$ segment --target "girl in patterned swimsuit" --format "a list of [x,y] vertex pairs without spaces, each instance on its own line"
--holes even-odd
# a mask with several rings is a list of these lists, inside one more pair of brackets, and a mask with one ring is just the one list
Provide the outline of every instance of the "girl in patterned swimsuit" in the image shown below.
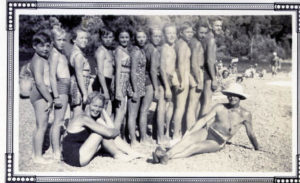
[[136,135],[135,136],[136,122],[137,116],[139,111],[141,98],[146,95],[145,94],[146,88],[145,89],[146,77],[146,57],[143,48],[145,46],[147,39],[146,31],[142,28],[138,28],[135,33],[136,46],[134,46],[130,54],[131,56],[131,75],[130,80],[132,85],[128,85],[133,88],[128,91],[133,91],[132,97],[129,98],[128,105],[128,114],[129,116],[128,121],[128,125],[131,142],[132,147],[133,146],[137,144]]
[[129,43],[130,45],[131,32],[129,29],[125,28],[119,28],[117,31],[116,36],[118,40],[119,44],[116,49],[115,52],[115,57],[116,71],[115,78],[116,76],[115,83],[115,100],[117,103],[116,113],[115,118],[115,124],[116,128],[120,130],[126,113],[127,107],[127,97],[130,93],[132,96],[132,91],[130,91],[131,87],[130,86],[130,72],[131,62],[129,53],[128,49]]
[[72,67],[74,73],[72,77],[71,78],[71,106],[73,109],[73,117],[83,112],[83,104],[85,104],[87,100],[88,92],[88,88],[90,80],[90,67],[89,63],[82,50],[87,47],[89,33],[85,30],[83,28],[79,27],[74,29],[72,37],[72,40],[74,44],[72,52],[70,56],[70,64]]

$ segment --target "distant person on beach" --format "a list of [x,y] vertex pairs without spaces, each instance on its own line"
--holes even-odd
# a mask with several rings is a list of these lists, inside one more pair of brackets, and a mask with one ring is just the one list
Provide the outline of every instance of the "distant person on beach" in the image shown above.
[[70,74],[68,62],[67,58],[63,50],[66,42],[66,34],[65,30],[59,27],[54,27],[51,31],[52,35],[52,39],[53,47],[48,58],[50,66],[50,81],[54,99],[54,121],[51,127],[51,143],[54,156],[54,159],[59,160],[61,155],[60,148],[60,130],[64,123],[65,115],[67,108],[69,100],[70,86],[71,82],[70,81]]
[[87,105],[84,112],[78,115],[71,120],[68,125],[66,131],[65,135],[62,142],[62,149],[63,161],[69,165],[79,167],[86,166],[100,149],[103,148],[117,160],[125,161],[129,161],[143,156],[132,150],[129,145],[125,142],[118,136],[120,132],[115,126],[105,109],[106,107],[105,96],[98,92],[93,92],[88,96],[87,101]]
[[51,93],[51,89],[49,75],[49,65],[48,58],[51,47],[51,39],[49,34],[44,31],[36,33],[33,37],[32,42],[33,47],[35,51],[34,55],[31,60],[30,68],[34,81],[30,95],[30,101],[34,108],[36,120],[36,128],[33,134],[33,161],[36,163],[45,163],[50,162],[42,156],[42,150],[43,142],[46,130],[48,125],[49,115],[53,105],[53,99]]
[[281,64],[280,62],[280,58],[277,56],[277,52],[273,52],[273,57],[270,64],[271,64],[272,76],[278,75],[277,74]]
[[259,146],[256,138],[253,131],[252,124],[252,116],[250,112],[240,106],[240,101],[246,99],[247,95],[243,91],[242,85],[236,83],[232,83],[229,87],[221,92],[228,97],[229,103],[223,104],[217,104],[211,109],[209,113],[196,122],[194,126],[187,131],[180,142],[167,151],[159,147],[153,153],[153,162],[158,163],[167,164],[168,160],[178,158],[185,158],[197,154],[215,152],[221,150],[225,145],[238,131],[242,126],[245,126],[247,135],[255,150],[259,150]]

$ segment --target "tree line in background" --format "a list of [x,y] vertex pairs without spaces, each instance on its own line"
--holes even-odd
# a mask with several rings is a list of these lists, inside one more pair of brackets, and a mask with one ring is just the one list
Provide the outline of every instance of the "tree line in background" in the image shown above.
[[[282,59],[291,59],[292,31],[292,24],[291,16],[287,15],[277,15],[273,16],[223,16],[223,34],[216,38],[218,50],[217,59],[227,61],[235,57],[243,61],[254,63],[269,62],[272,57],[272,54],[275,50]],[[41,16],[33,15],[21,15],[19,19],[19,31],[20,61],[28,60],[33,54],[31,43],[32,36],[38,31],[42,29],[50,29],[54,25],[61,25],[68,33],[74,28],[80,25],[88,29],[91,34],[91,41],[87,52],[92,56],[94,51],[99,45],[98,33],[99,29],[105,25],[110,27],[115,30],[122,26],[127,26],[133,29],[138,26],[150,27],[154,25],[162,27],[166,23],[174,23],[179,26],[185,21],[189,21],[195,25],[198,21],[206,21],[210,17],[193,15],[155,16],[130,16],[96,15],[92,16],[78,15],[49,16],[45,15]]]

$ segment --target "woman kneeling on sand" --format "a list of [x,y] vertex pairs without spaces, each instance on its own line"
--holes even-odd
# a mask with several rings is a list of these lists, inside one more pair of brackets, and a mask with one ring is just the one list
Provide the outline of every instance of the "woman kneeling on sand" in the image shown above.
[[81,114],[72,119],[69,123],[67,127],[65,136],[62,142],[62,153],[64,162],[72,166],[78,166],[76,167],[86,166],[91,160],[97,152],[102,147],[108,152],[116,159],[124,161],[129,161],[136,158],[142,157],[141,155],[131,149],[129,145],[120,139],[119,134],[119,130],[115,128],[113,123],[108,115],[105,110],[105,96],[98,92],[94,92],[88,96],[87,105],[85,111]]

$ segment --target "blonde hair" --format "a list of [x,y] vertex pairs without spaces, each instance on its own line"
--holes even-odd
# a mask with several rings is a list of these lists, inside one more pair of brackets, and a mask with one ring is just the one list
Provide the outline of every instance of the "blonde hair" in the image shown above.
[[54,40],[55,38],[55,36],[62,35],[62,34],[66,34],[66,31],[62,28],[58,26],[54,26],[51,31],[51,39]]

